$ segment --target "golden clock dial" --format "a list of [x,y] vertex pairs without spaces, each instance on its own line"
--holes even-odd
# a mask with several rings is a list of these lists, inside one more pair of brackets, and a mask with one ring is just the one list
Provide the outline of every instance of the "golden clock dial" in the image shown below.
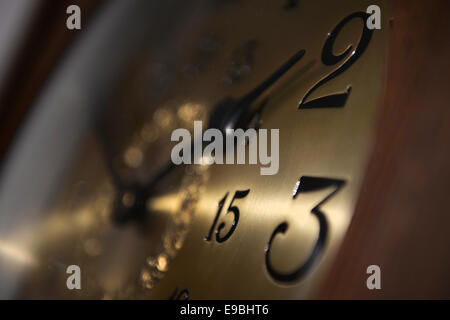
[[[82,105],[96,105],[95,110],[85,110],[76,119],[88,118],[81,130],[78,123],[53,129],[64,131],[68,138],[79,132],[76,143],[67,138],[72,149],[57,167],[59,173],[45,194],[39,194],[39,182],[27,187],[32,197],[3,204],[2,210],[21,210],[23,219],[9,220],[7,233],[3,228],[0,250],[7,258],[2,268],[17,279],[0,293],[6,297],[36,298],[243,299],[312,298],[326,275],[333,272],[330,265],[350,223],[371,144],[376,108],[382,95],[390,13],[389,4],[383,1],[225,1],[215,0],[154,5],[150,0],[110,6],[99,21],[79,44],[88,47],[98,37],[104,38],[104,49],[116,42],[118,50],[104,57],[94,49],[99,66],[63,86],[49,87],[50,92],[70,91],[73,96],[82,82],[93,74],[98,84],[87,89],[95,98],[77,101]],[[255,127],[263,129],[279,129],[279,169],[278,174],[263,176],[258,165],[196,165],[176,166],[171,163],[171,133],[178,128],[193,130],[194,120],[208,121],[226,115],[216,106],[227,97],[238,99],[251,92],[297,52],[296,61],[247,106]],[[83,290],[68,290],[66,267],[77,264],[82,270]],[[381,30],[366,27],[367,7],[374,4],[382,8]],[[32,170],[44,170],[58,158],[58,150],[50,150],[37,158]],[[18,146],[12,158],[28,154]],[[76,68],[75,59],[67,58],[67,68]],[[79,62],[79,69],[88,69],[88,62]],[[101,22],[112,25],[103,31]],[[124,17],[135,19],[127,25]]]
[[[385,54],[387,43],[389,9],[385,3],[379,3],[384,17],[382,29],[370,33],[370,40],[365,39],[364,22],[356,15],[369,5],[352,1],[341,3],[302,2],[297,11],[286,13],[273,7],[252,19],[252,26],[265,36],[255,56],[255,79],[262,79],[299,48],[307,50],[301,61],[285,75],[263,99],[265,104],[260,128],[280,128],[280,170],[274,176],[261,176],[258,165],[213,165],[209,171],[209,178],[199,198],[190,230],[183,247],[173,262],[167,275],[151,293],[151,298],[164,298],[175,292],[179,298],[186,298],[187,292],[192,299],[236,299],[311,298],[316,294],[325,275],[331,272],[330,265],[350,223],[371,144],[375,112],[383,91]],[[355,63],[337,76],[329,77],[349,62],[350,54],[335,64],[325,63],[323,57],[326,42],[337,33],[330,54],[337,56],[345,52],[362,50]],[[222,11],[223,19],[252,17],[253,6],[247,2],[234,16],[232,9]],[[218,25],[223,28],[222,32],[232,38],[239,23],[226,24],[217,17],[210,28]],[[317,99],[346,92],[350,92],[342,105],[328,99],[324,105]],[[223,235],[232,228],[234,222],[238,224],[231,236],[224,242],[218,241],[214,233]],[[315,100],[319,103],[299,108],[299,103],[310,91],[305,103]],[[249,22],[244,22],[240,34],[244,38],[253,33],[245,29]],[[248,191],[247,195],[239,200],[232,196],[241,191]],[[231,210],[234,205],[239,211],[238,223]],[[252,88],[250,79],[243,87]],[[212,227],[214,236],[207,239]]]

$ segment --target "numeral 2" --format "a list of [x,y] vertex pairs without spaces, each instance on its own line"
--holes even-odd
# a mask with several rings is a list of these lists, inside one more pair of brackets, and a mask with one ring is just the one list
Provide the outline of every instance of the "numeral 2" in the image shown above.
[[[356,12],[343,19],[333,30],[328,36],[323,48],[321,57],[323,65],[332,66],[342,61],[348,56],[350,57],[337,69],[323,78],[312,87],[308,91],[300,102],[298,108],[301,109],[326,108],[339,108],[344,106],[351,90],[351,86],[348,86],[345,92],[336,94],[329,95],[308,101],[305,100],[318,88],[339,75],[349,68],[356,60],[358,60],[366,49],[372,37],[373,31],[367,28],[366,21],[369,16],[366,12]],[[357,47],[354,49],[352,45],[349,45],[345,51],[337,56],[333,54],[333,46],[336,39],[342,29],[347,23],[354,19],[361,19],[363,22],[363,31]]]

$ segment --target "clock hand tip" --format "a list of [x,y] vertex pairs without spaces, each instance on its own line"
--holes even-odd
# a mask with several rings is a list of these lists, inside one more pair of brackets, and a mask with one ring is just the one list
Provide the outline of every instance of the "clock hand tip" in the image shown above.
[[303,57],[305,55],[306,51],[303,49],[302,49],[298,51],[293,55],[292,59],[299,59]]

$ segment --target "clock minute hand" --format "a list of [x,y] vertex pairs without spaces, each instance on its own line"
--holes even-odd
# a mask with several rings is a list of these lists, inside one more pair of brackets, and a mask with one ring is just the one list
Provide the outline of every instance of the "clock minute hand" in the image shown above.
[[[239,126],[244,126],[246,121],[251,118],[249,114],[250,105],[304,56],[306,50],[301,50],[296,53],[279,68],[252,90],[241,98],[237,99],[229,97],[222,100],[218,103],[213,110],[209,119],[209,127],[218,129],[222,131],[228,128],[235,128]],[[165,166],[160,169],[154,177],[144,185],[135,185],[131,190],[126,192],[132,195],[134,201],[127,207],[121,202],[121,198],[124,194],[125,190],[120,190],[116,199],[113,212],[113,217],[116,222],[123,223],[128,221],[137,219],[145,215],[145,202],[155,189],[158,183],[171,172],[176,167],[170,160]]]
[[[240,124],[242,118],[247,118],[248,114],[247,113],[251,103],[254,101],[282,76],[304,56],[306,50],[301,50],[297,52],[279,68],[257,86],[244,96],[238,99],[234,99],[230,97],[221,100],[214,108],[209,119],[209,127],[223,130],[227,128],[233,128],[236,124]],[[161,168],[153,178],[145,185],[145,189],[150,192],[162,178],[169,174],[174,167],[176,167],[170,160],[165,166]]]
[[[244,126],[242,122],[248,121],[251,118],[249,114],[250,105],[263,93],[301,59],[305,55],[305,50],[300,50],[291,57],[280,67],[276,70],[267,78],[243,97],[236,99],[229,97],[226,98],[217,103],[210,116],[209,121],[209,128],[217,128],[223,131],[227,128],[234,128],[240,125]],[[176,167],[170,160],[165,166],[160,169],[157,173],[143,188],[150,194],[154,189],[159,181],[169,174],[169,173]],[[259,109],[255,112],[258,113]]]
[[266,79],[256,87],[247,94],[240,99],[239,100],[240,103],[251,103],[256,99],[266,90],[273,84],[301,59],[305,55],[305,50],[301,50],[296,53],[279,68],[275,71]]
[[214,109],[209,119],[209,128],[216,128],[222,131],[228,128],[235,128],[243,125],[242,122],[248,120],[248,113],[251,103],[253,102],[301,59],[305,55],[305,50],[300,50],[289,59],[279,68],[257,86],[244,96],[238,99],[228,97],[219,102]]

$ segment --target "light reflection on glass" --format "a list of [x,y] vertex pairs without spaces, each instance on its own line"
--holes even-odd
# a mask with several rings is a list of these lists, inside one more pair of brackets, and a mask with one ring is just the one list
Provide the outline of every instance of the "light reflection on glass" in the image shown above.
[[0,255],[4,257],[10,261],[22,264],[28,266],[37,266],[38,264],[37,260],[27,251],[17,246],[4,241],[0,240]]

